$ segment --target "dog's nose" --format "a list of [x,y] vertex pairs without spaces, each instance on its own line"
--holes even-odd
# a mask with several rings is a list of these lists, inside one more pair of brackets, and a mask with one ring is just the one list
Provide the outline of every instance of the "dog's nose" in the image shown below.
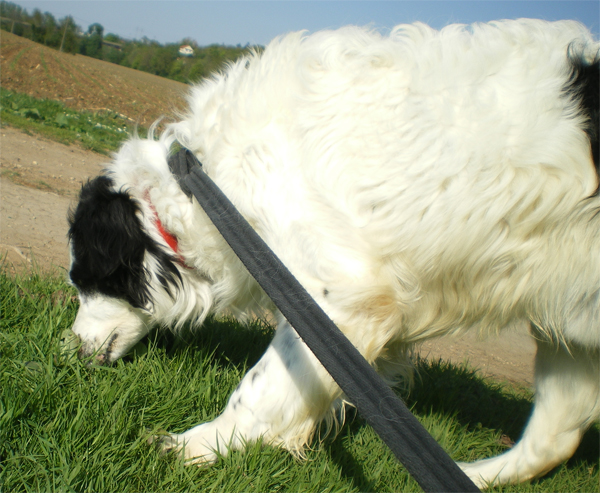
[[88,368],[93,365],[106,366],[110,364],[108,354],[102,353],[95,354],[95,351],[94,351],[84,344],[79,346],[77,350],[77,355],[78,359],[83,360]]

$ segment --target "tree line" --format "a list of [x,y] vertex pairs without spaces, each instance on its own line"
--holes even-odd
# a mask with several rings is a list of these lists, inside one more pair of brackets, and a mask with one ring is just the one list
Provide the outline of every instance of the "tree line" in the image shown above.
[[[228,62],[233,61],[247,53],[252,49],[259,50],[263,47],[213,45],[201,47],[192,39],[184,38],[180,43],[162,44],[144,37],[140,40],[127,40],[113,33],[104,34],[104,27],[98,23],[91,24],[85,32],[70,15],[57,20],[51,13],[34,9],[30,15],[27,10],[16,4],[5,0],[0,0],[0,28],[4,30],[67,53],[85,55],[186,83],[194,82],[220,69]],[[182,56],[179,51],[181,45],[190,45],[193,49],[193,56]]]

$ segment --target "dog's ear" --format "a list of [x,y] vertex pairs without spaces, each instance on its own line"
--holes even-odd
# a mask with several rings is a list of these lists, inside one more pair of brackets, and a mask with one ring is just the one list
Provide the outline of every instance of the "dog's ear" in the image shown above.
[[76,209],[69,214],[69,235],[73,257],[70,274],[72,282],[83,292],[98,292],[127,300],[134,306],[140,307],[145,305],[149,298],[144,265],[144,255],[150,239],[143,230],[139,215],[139,206],[126,191],[114,191],[112,179],[105,176],[101,176],[84,185],[80,193],[79,202]]

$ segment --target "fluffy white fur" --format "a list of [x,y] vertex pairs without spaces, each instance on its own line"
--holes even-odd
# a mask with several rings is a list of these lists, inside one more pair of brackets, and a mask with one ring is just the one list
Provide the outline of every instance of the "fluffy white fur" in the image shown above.
[[[599,415],[600,275],[600,225],[598,181],[578,104],[562,93],[570,72],[566,54],[569,46],[591,59],[598,54],[598,43],[578,23],[519,20],[469,26],[449,26],[438,32],[422,24],[399,26],[387,37],[356,27],[313,34],[295,33],[274,40],[263,53],[240,60],[218,76],[191,89],[188,114],[157,140],[131,139],[118,153],[109,171],[117,189],[125,188],[141,204],[144,229],[168,250],[157,230],[147,196],[165,227],[178,238],[180,252],[189,268],[180,268],[184,288],[172,299],[157,280],[156,258],[146,257],[155,300],[144,309],[127,309],[127,303],[102,296],[84,296],[74,329],[84,343],[101,352],[110,344],[110,360],[120,357],[154,325],[182,324],[186,319],[201,322],[208,313],[228,310],[242,316],[273,307],[198,206],[183,194],[166,164],[174,140],[193,151],[211,177],[364,356],[392,381],[407,367],[407,349],[428,338],[473,329],[489,335],[524,319],[532,322],[537,343],[535,408],[521,440],[504,455],[461,466],[478,485],[524,481],[544,473],[572,455],[584,431]],[[259,437],[300,454],[318,424],[344,396],[283,318],[279,316],[276,336],[262,359],[244,378],[220,417],[167,440],[164,448],[183,447],[185,457],[204,463]]]

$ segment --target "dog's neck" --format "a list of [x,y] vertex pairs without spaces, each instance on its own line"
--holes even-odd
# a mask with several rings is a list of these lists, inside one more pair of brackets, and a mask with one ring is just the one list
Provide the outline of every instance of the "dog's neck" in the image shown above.
[[178,264],[187,269],[191,269],[191,267],[187,265],[184,258],[179,251],[178,242],[177,237],[167,230],[162,223],[154,206],[150,198],[148,191],[144,192],[144,198],[153,214],[152,221],[160,235],[174,253]]

